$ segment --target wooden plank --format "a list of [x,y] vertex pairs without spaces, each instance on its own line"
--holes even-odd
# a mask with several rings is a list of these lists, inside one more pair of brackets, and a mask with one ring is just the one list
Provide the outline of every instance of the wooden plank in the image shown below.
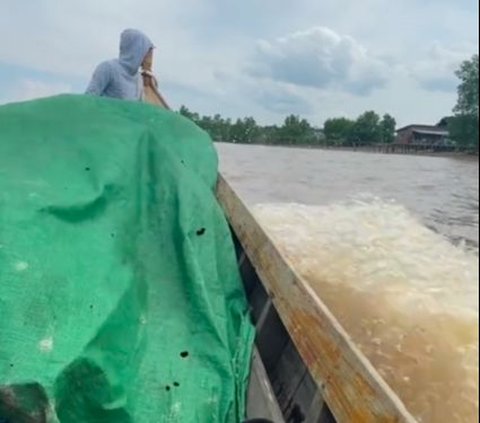
[[297,415],[305,416],[315,393],[315,389],[310,392],[302,392],[302,398],[296,395],[307,376],[308,371],[291,340],[283,350],[280,358],[273,371],[271,378],[272,387],[277,396],[277,400],[287,420],[301,420],[293,418]]
[[248,419],[261,418],[268,419],[276,423],[284,423],[284,420],[274,394],[268,377],[262,361],[258,352],[255,347],[253,354],[251,374],[248,391],[247,412]]
[[230,223],[271,298],[286,328],[330,409],[338,422],[372,422],[390,423],[394,422],[411,423],[415,421],[403,404],[351,340],[348,335],[321,300],[304,280],[298,276],[248,210],[228,184],[220,174],[217,189],[217,197],[223,208]]

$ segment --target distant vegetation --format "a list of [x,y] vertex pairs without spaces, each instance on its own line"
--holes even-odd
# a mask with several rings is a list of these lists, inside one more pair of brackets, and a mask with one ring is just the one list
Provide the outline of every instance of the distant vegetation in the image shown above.
[[[343,117],[331,118],[325,121],[323,129],[316,128],[307,120],[295,115],[287,116],[282,125],[259,125],[253,117],[247,117],[233,121],[218,114],[212,117],[198,115],[182,105],[180,113],[193,121],[209,133],[215,141],[251,144],[284,145],[351,146],[363,146],[392,143],[395,139],[396,120],[390,115],[386,114],[382,117],[373,111],[367,111],[354,120]],[[478,55],[474,55],[471,59],[462,63],[456,74],[460,81],[457,104],[453,110],[455,116],[444,118],[440,121],[439,126],[448,128],[451,139],[456,143],[458,150],[478,152],[478,106],[478,73],[479,69]]]
[[478,153],[479,149],[479,55],[474,55],[470,60],[464,61],[456,72],[456,76],[460,79],[460,84],[457,89],[458,97],[457,103],[453,111],[455,115],[447,120],[447,126],[450,133],[450,138],[457,142],[459,149],[476,152]]
[[395,132],[396,122],[394,118],[388,114],[385,114],[382,119],[378,114],[373,111],[367,111],[354,120],[343,118],[327,119],[324,124],[324,133],[327,140],[331,141],[334,145],[350,146],[354,145],[359,146],[364,146],[382,143],[390,143],[394,141],[395,137]]
[[294,115],[287,117],[282,126],[273,125],[269,126],[262,126],[257,123],[253,117],[248,117],[234,121],[224,118],[218,114],[212,117],[208,116],[201,116],[188,110],[184,105],[180,109],[180,113],[192,120],[198,125],[209,133],[213,140],[217,141],[250,144],[269,144],[298,145],[319,144],[321,141],[321,132],[317,130],[306,120]]
[[323,130],[314,127],[307,120],[295,115],[291,115],[286,118],[281,126],[276,125],[264,126],[258,124],[253,117],[248,117],[234,121],[224,118],[218,114],[212,117],[199,115],[182,106],[179,112],[208,132],[215,141],[251,144],[284,145],[333,145],[337,146],[366,145],[376,144],[382,142],[389,143],[393,141],[395,136],[395,119],[387,114],[382,117],[372,111],[365,112],[355,120],[342,118],[330,119],[325,122]]

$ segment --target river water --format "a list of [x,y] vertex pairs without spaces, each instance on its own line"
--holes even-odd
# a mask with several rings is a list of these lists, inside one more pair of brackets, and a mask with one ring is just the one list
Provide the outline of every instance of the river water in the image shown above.
[[478,250],[479,234],[478,230],[479,196],[479,168],[478,159],[433,157],[404,155],[389,155],[370,153],[223,144],[217,144],[222,171],[247,203],[297,203],[311,205],[326,205],[364,196],[375,196],[387,201],[395,201],[405,207],[427,226],[446,236],[454,243],[464,242]]
[[360,348],[420,422],[476,422],[478,418],[478,216],[479,207],[478,161],[471,159],[398,155],[256,146],[217,144],[221,170],[233,187],[251,208],[284,255],[323,300]]

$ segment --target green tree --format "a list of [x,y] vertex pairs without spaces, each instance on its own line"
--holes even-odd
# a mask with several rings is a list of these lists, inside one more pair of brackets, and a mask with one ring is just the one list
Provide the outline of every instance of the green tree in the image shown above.
[[367,145],[380,142],[381,138],[380,118],[378,114],[373,111],[367,111],[358,117],[353,126],[350,136],[350,141],[358,145]]
[[246,138],[242,119],[237,119],[235,123],[232,125],[231,132],[231,138],[232,142],[237,143],[244,143]]
[[448,127],[450,138],[456,143],[457,149],[464,151],[477,152],[479,151],[479,142],[478,138],[479,134],[479,120],[477,116],[466,114],[457,114],[449,120]]
[[395,134],[396,122],[394,118],[390,115],[389,114],[385,114],[380,122],[381,140],[384,143],[391,143],[393,142],[395,138]]
[[220,114],[215,114],[212,120],[211,121],[211,133],[210,131],[212,138],[216,141],[225,141],[225,137],[227,132],[225,129],[225,121],[221,116]]
[[458,97],[457,103],[454,109],[455,114],[456,113],[478,116],[479,112],[479,59],[478,55],[474,55],[471,59],[463,62],[460,67],[455,73],[461,82],[457,89]]
[[279,141],[283,143],[290,144],[305,144],[311,142],[313,139],[313,130],[308,121],[299,117],[295,115],[289,115],[285,120],[283,126],[279,129],[278,133]]
[[255,120],[251,116],[243,119],[239,119],[232,125],[231,132],[231,138],[233,142],[244,143],[252,143],[258,140],[260,133],[259,128]]
[[226,119],[222,120],[220,134],[221,132],[221,141],[226,142],[231,142],[231,130],[232,126],[231,119],[227,118],[229,119]]
[[260,142],[271,145],[278,144],[280,136],[279,133],[279,127],[276,125],[272,125],[270,126],[266,126],[261,128],[261,133],[259,137]]
[[460,83],[457,89],[458,96],[457,103],[453,110],[456,115],[448,120],[448,127],[450,136],[457,144],[460,149],[472,150],[478,152],[479,148],[478,132],[479,124],[479,59],[478,55],[474,55],[471,59],[463,62],[455,74],[460,79]]
[[436,125],[437,127],[442,128],[448,128],[451,117],[447,116],[445,117],[443,117]]
[[347,143],[350,138],[350,136],[354,123],[351,119],[343,118],[337,118],[327,119],[324,124],[324,133],[326,138],[328,142],[334,143],[336,145],[343,145]]
[[253,143],[257,141],[260,133],[258,125],[253,117],[248,117],[244,119],[244,125],[246,137],[248,143]]
[[182,105],[179,110],[179,113],[184,116],[198,124],[200,120],[200,116],[196,113],[191,112],[186,106]]
[[213,119],[209,116],[202,116],[200,120],[196,123],[204,130],[209,133],[213,140],[215,140],[215,134],[214,130]]

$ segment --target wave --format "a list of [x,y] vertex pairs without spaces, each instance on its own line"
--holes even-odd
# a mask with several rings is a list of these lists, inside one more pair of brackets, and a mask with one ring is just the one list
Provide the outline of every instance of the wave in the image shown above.
[[337,318],[352,338],[416,418],[423,422],[473,422],[478,420],[478,253],[452,244],[441,235],[424,226],[402,205],[373,198],[360,198],[349,202],[320,207],[297,204],[266,204],[256,206],[253,211],[259,221],[295,269],[312,287]]

